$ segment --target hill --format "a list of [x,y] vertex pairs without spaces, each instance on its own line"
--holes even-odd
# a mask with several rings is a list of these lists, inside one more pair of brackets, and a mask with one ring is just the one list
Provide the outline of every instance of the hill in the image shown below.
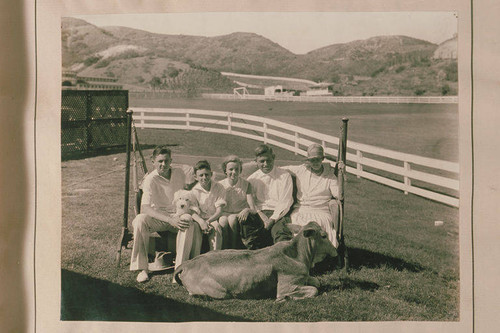
[[454,37],[440,44],[433,54],[433,58],[438,59],[457,59],[457,50],[458,40],[457,36],[454,36]]
[[[324,81],[334,83],[334,93],[338,95],[438,95],[456,93],[456,59],[446,59],[434,56],[439,45],[405,36],[382,36],[341,44],[330,45],[310,52],[304,55],[297,55],[268,39],[254,33],[240,32],[214,37],[159,34],[125,27],[98,27],[79,19],[62,18],[62,38],[63,66],[77,71],[83,75],[116,77],[120,83],[175,90],[174,86],[196,86],[198,91],[232,92],[232,88],[240,85],[221,75],[220,72],[299,78],[317,82]],[[250,83],[238,77],[238,83],[255,84],[255,79]],[[190,79],[185,75],[189,72]]]

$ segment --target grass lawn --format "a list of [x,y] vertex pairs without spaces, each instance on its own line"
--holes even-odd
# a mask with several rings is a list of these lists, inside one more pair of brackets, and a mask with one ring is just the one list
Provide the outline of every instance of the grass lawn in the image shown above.
[[[122,251],[121,267],[117,267],[114,261],[122,226],[125,153],[115,154],[62,162],[62,302],[61,320],[143,321],[263,321],[292,322],[327,321],[383,321],[408,320],[455,321],[459,319],[459,285],[458,210],[453,208],[365,180],[350,176],[346,185],[345,234],[352,268],[349,273],[337,270],[320,272],[318,277],[322,284],[317,298],[277,303],[272,299],[254,300],[212,300],[190,297],[183,287],[171,284],[172,272],[154,275],[148,283],[138,285],[135,281],[136,273],[128,270],[130,250]],[[204,155],[217,169],[222,157],[233,151],[244,157],[250,157],[256,142],[236,137],[226,140],[225,136],[202,132],[184,133],[177,131],[139,132],[141,143],[156,144],[163,142],[173,144],[174,162],[192,164]],[[299,163],[299,159],[293,153],[277,150],[278,164]],[[433,226],[436,220],[444,221],[444,226]],[[151,150],[145,150],[145,155],[150,156]],[[130,217],[134,213],[130,203]]]

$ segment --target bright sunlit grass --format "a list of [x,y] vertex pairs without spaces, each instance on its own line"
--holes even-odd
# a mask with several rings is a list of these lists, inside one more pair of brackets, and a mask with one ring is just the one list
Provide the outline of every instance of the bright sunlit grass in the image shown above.
[[[136,273],[128,270],[130,250],[123,250],[119,269],[115,262],[122,223],[123,207],[125,153],[62,162],[62,198],[63,202],[62,249],[62,320],[176,321],[364,321],[421,320],[454,321],[459,319],[458,209],[453,208],[365,180],[349,176],[346,186],[345,233],[352,268],[349,273],[338,270],[317,273],[322,284],[318,298],[277,303],[273,299],[255,300],[209,300],[190,297],[184,288],[171,283],[172,272],[154,275],[148,283],[138,285],[135,281]],[[174,162],[193,164],[204,155],[219,170],[220,157],[233,152],[249,160],[256,142],[239,138],[225,141],[224,136],[199,132],[159,131],[141,132],[140,141],[148,144],[173,143]],[[300,157],[277,149],[278,164],[299,163]],[[444,226],[433,226],[436,220],[444,221]],[[133,215],[131,199],[129,213],[131,222]],[[149,164],[150,149],[144,153]]]

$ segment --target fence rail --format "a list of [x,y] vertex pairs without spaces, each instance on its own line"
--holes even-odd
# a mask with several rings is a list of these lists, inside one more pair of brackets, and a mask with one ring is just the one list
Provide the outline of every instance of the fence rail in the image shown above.
[[[313,143],[318,143],[325,147],[326,154],[330,156],[337,156],[339,138],[270,119],[251,115],[220,111],[192,109],[138,108],[133,108],[133,117],[135,125],[140,128],[191,130],[235,135],[267,143],[293,152],[300,155],[306,156],[306,147]],[[452,206],[457,207],[459,203],[458,196],[459,186],[458,175],[460,166],[456,163],[403,153],[359,143],[348,140],[347,147],[347,172],[403,191],[406,194],[411,193]],[[418,185],[411,182],[418,181]]]
[[345,103],[369,103],[380,104],[384,103],[405,104],[413,103],[434,104],[454,104],[458,103],[458,96],[297,96],[275,95],[247,95],[225,94],[207,94],[202,94],[202,97],[211,99],[242,100],[263,100],[276,101],[299,102],[312,102]]

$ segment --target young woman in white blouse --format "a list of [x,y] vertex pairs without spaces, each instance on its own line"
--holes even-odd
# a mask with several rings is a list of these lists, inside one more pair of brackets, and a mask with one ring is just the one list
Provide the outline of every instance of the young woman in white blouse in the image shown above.
[[223,210],[223,215],[218,219],[223,231],[228,231],[223,235],[224,243],[224,248],[233,248],[231,249],[243,248],[240,236],[240,223],[246,220],[250,214],[256,214],[255,206],[250,183],[246,180],[240,177],[242,170],[242,162],[237,155],[230,155],[225,158],[221,166],[226,178],[218,182],[226,189],[226,205]]

